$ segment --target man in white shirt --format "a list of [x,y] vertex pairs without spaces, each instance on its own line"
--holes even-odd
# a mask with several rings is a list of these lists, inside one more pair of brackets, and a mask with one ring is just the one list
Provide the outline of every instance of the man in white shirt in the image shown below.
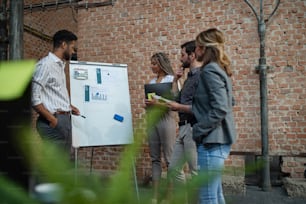
[[71,129],[71,114],[79,115],[80,114],[78,109],[70,104],[70,99],[66,84],[66,79],[64,70],[66,61],[68,63],[73,53],[75,53],[76,47],[77,36],[71,32],[66,30],[59,30],[53,37],[53,51],[39,61],[36,66],[32,81],[32,105],[34,109],[39,115],[36,123],[36,127],[39,134],[44,139],[54,142],[69,152],[71,147],[72,140]]

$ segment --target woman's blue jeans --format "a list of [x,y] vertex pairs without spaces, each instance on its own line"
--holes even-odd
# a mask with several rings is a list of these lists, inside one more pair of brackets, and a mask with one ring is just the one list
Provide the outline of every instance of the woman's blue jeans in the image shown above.
[[223,195],[222,184],[222,171],[224,166],[224,162],[230,153],[231,145],[227,144],[211,144],[207,145],[201,145],[197,147],[198,155],[199,174],[201,181],[199,192],[199,204],[225,204],[225,200]]

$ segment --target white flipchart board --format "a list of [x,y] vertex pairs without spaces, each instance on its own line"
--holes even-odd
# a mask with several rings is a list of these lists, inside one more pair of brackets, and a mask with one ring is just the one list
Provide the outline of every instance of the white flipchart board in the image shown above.
[[71,104],[75,106],[80,110],[81,116],[76,116],[72,115],[72,139],[73,147],[97,146],[112,145],[131,144],[133,141],[132,118],[130,100],[128,81],[127,66],[126,64],[114,64],[106,63],[86,62],[70,61],[70,84]]

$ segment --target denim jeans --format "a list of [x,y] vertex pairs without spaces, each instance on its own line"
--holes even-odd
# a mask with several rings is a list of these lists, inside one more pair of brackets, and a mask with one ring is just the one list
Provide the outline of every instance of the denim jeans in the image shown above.
[[199,175],[202,183],[199,187],[199,204],[225,204],[225,200],[223,195],[222,184],[222,171],[224,166],[224,162],[230,153],[231,145],[225,144],[212,144],[208,145],[201,145],[197,147],[198,155]]

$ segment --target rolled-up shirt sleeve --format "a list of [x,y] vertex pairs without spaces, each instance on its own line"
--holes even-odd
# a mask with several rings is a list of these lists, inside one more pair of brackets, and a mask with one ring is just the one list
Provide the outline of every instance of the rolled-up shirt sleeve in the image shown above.
[[37,64],[36,69],[33,76],[32,81],[32,95],[31,100],[32,102],[32,106],[35,106],[42,103],[42,99],[41,98],[44,85],[45,82],[46,84],[47,78],[47,73],[42,65],[43,64]]

